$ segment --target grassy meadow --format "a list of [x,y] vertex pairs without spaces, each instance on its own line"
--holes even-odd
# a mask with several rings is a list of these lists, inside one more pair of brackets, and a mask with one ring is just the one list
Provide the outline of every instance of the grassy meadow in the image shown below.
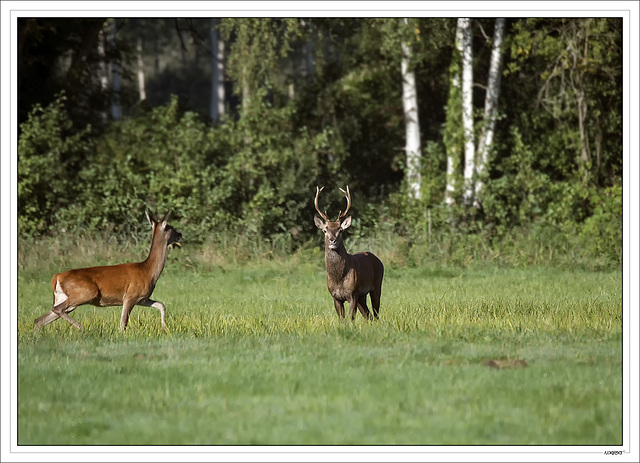
[[[358,314],[355,322],[338,320],[326,287],[322,249],[307,249],[287,258],[261,258],[240,263],[217,261],[199,249],[173,249],[152,297],[167,306],[167,333],[160,330],[160,315],[155,308],[135,307],[124,335],[118,331],[121,308],[80,307],[71,315],[85,327],[80,332],[61,319],[36,332],[32,321],[51,308],[51,275],[57,271],[86,265],[141,260],[146,254],[143,244],[132,253],[113,248],[94,250],[87,246],[68,248],[49,245],[22,247],[19,252],[18,299],[18,445],[213,445],[364,444],[459,445],[621,445],[622,439],[622,276],[620,270],[598,271],[546,267],[506,268],[498,265],[455,267],[395,265],[380,255],[386,265],[379,322],[367,322]],[[104,261],[94,261],[98,252]]]

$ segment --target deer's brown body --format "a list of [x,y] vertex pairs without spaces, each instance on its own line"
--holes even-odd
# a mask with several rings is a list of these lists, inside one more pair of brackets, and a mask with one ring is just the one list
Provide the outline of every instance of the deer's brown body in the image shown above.
[[325,213],[323,214],[318,207],[318,197],[321,189],[317,189],[315,203],[316,209],[324,221],[314,216],[315,225],[325,233],[325,261],[327,273],[327,284],[329,292],[333,298],[336,311],[341,318],[345,317],[344,303],[349,302],[351,319],[355,319],[356,307],[364,318],[369,319],[371,315],[366,302],[366,296],[370,295],[374,318],[379,318],[381,291],[384,269],[382,262],[373,254],[369,252],[362,252],[351,255],[345,249],[342,233],[351,225],[351,217],[345,217],[349,209],[351,200],[348,188],[345,193],[347,200],[347,207],[344,213],[340,213],[337,221],[330,221]]
[[50,311],[35,320],[36,327],[42,327],[52,322],[58,318],[62,318],[71,323],[78,329],[82,328],[80,324],[68,315],[79,306],[88,304],[101,307],[123,305],[120,327],[121,331],[125,331],[131,310],[136,304],[156,308],[161,312],[161,327],[165,329],[165,306],[160,302],[149,299],[165,265],[169,245],[178,242],[183,236],[168,224],[169,214],[160,222],[156,221],[147,212],[147,218],[152,227],[152,241],[149,255],[145,261],[137,263],[128,263],[110,266],[101,266],[71,270],[55,274],[52,278],[52,288],[54,300],[53,307]]

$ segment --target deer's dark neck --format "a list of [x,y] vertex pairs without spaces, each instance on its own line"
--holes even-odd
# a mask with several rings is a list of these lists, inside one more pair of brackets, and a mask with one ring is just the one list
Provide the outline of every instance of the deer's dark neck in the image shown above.
[[162,272],[165,265],[167,254],[167,245],[160,233],[154,233],[148,257],[142,264],[147,271],[152,284],[156,283]]
[[339,280],[344,277],[349,267],[349,261],[351,256],[347,253],[343,242],[341,242],[336,250],[329,249],[327,246],[325,249],[325,260],[328,278]]

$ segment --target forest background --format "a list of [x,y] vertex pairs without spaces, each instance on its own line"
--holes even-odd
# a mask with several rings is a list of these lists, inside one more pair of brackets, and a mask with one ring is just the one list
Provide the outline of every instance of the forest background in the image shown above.
[[[407,266],[431,261],[463,266],[472,261],[517,265],[546,264],[603,269],[622,265],[622,18],[505,18],[498,38],[498,19],[473,18],[465,23],[457,18],[283,18],[159,19],[91,18],[21,18],[18,22],[18,233],[21,245],[68,236],[72,240],[99,236],[108,242],[149,244],[144,208],[161,214],[173,209],[173,220],[190,246],[202,246],[221,259],[228,257],[229,244],[235,244],[237,260],[288,254],[321,244],[312,219],[315,186],[325,186],[324,207],[332,215],[344,205],[337,188],[349,185],[353,199],[352,240],[373,239],[394,250],[394,261]],[[413,106],[404,104],[413,91]]]

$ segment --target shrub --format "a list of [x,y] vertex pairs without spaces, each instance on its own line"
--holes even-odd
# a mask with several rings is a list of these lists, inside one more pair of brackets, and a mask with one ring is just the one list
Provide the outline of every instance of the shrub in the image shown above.
[[60,93],[50,105],[44,108],[36,104],[21,127],[21,133],[18,144],[18,233],[23,236],[39,236],[50,231],[54,224],[55,215],[61,210],[75,202],[79,186],[74,177],[78,164],[91,150],[91,143],[87,137],[90,130],[90,125],[78,132],[72,133],[73,128],[65,108],[66,98],[65,93]]
[[592,201],[594,205],[593,214],[585,220],[580,235],[582,241],[589,255],[596,257],[603,257],[614,262],[621,262],[622,248],[622,188],[620,184],[605,189],[601,192],[593,192]]
[[[84,132],[64,138],[66,128],[63,100],[45,110],[38,109],[25,127],[21,139],[20,176],[21,236],[44,235],[55,227],[80,235],[107,232],[125,239],[132,236],[136,239],[147,233],[144,215],[146,207],[160,215],[172,210],[186,237],[193,242],[211,241],[212,236],[222,231],[247,234],[256,238],[280,239],[283,233],[289,241],[303,242],[308,238],[304,223],[311,223],[310,196],[322,169],[318,153],[329,148],[331,134],[329,130],[313,134],[305,127],[297,128],[291,123],[294,108],[273,109],[266,104],[237,121],[230,121],[222,126],[210,127],[197,113],[181,111],[178,100],[175,96],[168,104],[131,118],[116,122],[90,146],[82,144]],[[84,150],[72,178],[69,166],[79,149]],[[57,179],[51,188],[49,183],[52,177]]]
[[[75,237],[99,238],[148,247],[148,227],[144,218],[145,208],[159,216],[172,209],[174,222],[190,245],[201,244],[230,252],[234,261],[281,252],[288,255],[312,243],[322,246],[312,220],[315,185],[326,185],[325,209],[338,211],[344,200],[336,193],[338,185],[359,181],[359,165],[351,165],[345,156],[329,156],[336,147],[332,129],[314,130],[296,123],[296,106],[273,108],[267,102],[247,109],[239,120],[212,127],[195,113],[182,110],[176,97],[167,104],[111,124],[105,134],[89,139],[89,127],[76,132],[66,117],[64,93],[47,108],[35,107],[22,129],[19,144],[19,237],[33,239],[62,230]],[[461,205],[451,209],[442,205],[443,175],[425,185],[425,198],[420,201],[409,200],[405,186],[370,199],[376,187],[360,185],[353,208],[354,224],[348,234],[354,252],[366,248],[383,255],[396,265],[428,265],[435,263],[465,267],[479,261],[519,266],[546,263],[561,264],[592,259],[598,266],[620,263],[622,235],[622,191],[619,185],[600,190],[571,179],[556,180],[537,169],[535,157],[514,128],[514,153],[494,167],[499,176],[488,182],[484,192],[483,211],[470,213]],[[433,142],[427,149],[436,167],[445,152]]]

